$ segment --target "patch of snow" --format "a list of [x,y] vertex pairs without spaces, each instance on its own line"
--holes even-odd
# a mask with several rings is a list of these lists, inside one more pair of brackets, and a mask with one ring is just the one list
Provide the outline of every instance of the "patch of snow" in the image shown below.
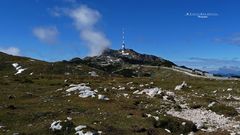
[[232,88],[228,88],[227,91],[232,91],[233,89]]
[[12,64],[14,68],[17,68],[19,64],[18,63],[14,63]]
[[17,63],[13,63],[12,66],[16,69],[17,73],[16,71],[15,75],[20,74],[24,71],[28,69],[27,68],[23,68]]
[[68,92],[78,92],[79,93],[79,97],[85,98],[90,97],[95,97],[96,92],[91,90],[91,88],[85,85],[87,84],[84,83],[80,83],[82,84],[71,84],[70,87],[72,87],[66,90]]
[[61,124],[60,126],[61,120],[57,120],[59,121],[55,121],[51,124],[50,128],[52,131],[61,130],[62,128]]
[[182,90],[182,89],[187,87],[187,83],[184,81],[183,80],[182,84],[176,86],[175,89],[176,90]]

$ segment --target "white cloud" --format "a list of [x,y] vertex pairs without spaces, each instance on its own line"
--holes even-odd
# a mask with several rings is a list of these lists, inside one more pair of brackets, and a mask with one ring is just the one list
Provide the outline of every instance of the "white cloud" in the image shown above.
[[183,65],[189,67],[199,69],[206,71],[212,71],[217,70],[222,67],[240,67],[240,60],[238,58],[228,59],[222,59],[206,58],[200,58],[194,57],[187,60],[181,61],[175,61],[175,63],[179,65]]
[[20,54],[20,49],[19,49],[15,47],[10,47],[8,48],[0,48],[0,52],[3,52],[8,54],[13,55],[19,56]]
[[57,37],[59,33],[56,27],[50,26],[52,27],[37,27],[33,29],[33,34],[41,41],[48,44],[53,44],[57,42]]
[[101,54],[104,50],[105,49],[110,45],[110,42],[108,41],[103,33],[97,31],[87,30],[82,30],[81,33],[81,38],[88,43],[88,47],[90,50],[89,56],[96,56],[101,55]]
[[101,16],[99,12],[95,10],[91,9],[84,5],[80,6],[80,7],[70,11],[69,14],[69,16],[73,18],[75,24],[78,29],[86,29],[93,28],[94,26],[99,20]]
[[106,37],[104,33],[96,29],[96,25],[100,19],[101,18],[101,14],[96,10],[90,8],[85,5],[81,5],[80,7],[70,10],[66,13],[67,15],[73,19],[74,23],[75,26],[80,33],[80,36],[82,40],[86,42],[86,44],[90,51],[89,54],[89,56],[96,56],[101,54],[104,50],[105,49],[110,46],[110,42]]

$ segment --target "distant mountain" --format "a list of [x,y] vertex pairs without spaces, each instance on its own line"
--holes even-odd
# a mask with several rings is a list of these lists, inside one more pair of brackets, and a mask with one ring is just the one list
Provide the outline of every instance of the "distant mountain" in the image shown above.
[[126,49],[123,54],[121,50],[106,49],[100,56],[90,57],[88,57],[84,58],[84,61],[96,63],[104,65],[120,63],[123,64],[134,64],[145,65],[158,66],[162,66],[171,67],[176,64],[173,63],[173,62],[164,59],[153,55],[143,54],[137,52],[131,49]]
[[88,76],[90,72],[95,71],[99,75],[103,75],[103,74],[112,76],[113,75],[121,75],[127,77],[146,76],[150,76],[152,75],[148,72],[141,70],[141,65],[152,66],[158,66],[171,67],[176,65],[172,62],[156,56],[152,55],[142,54],[135,51],[131,49],[126,49],[124,53],[120,50],[106,49],[100,56],[88,57],[83,59],[79,58],[74,58],[69,61],[65,60],[57,62],[47,62],[25,57],[18,56],[14,56],[10,55],[0,52],[0,74],[7,75],[15,75],[19,70],[21,75],[28,75],[35,74],[39,75],[50,74],[59,75],[63,74],[67,75],[71,75]]
[[209,72],[211,73],[223,76],[231,77],[235,76],[234,77],[240,76],[240,68],[238,67],[222,67],[217,70],[211,71]]

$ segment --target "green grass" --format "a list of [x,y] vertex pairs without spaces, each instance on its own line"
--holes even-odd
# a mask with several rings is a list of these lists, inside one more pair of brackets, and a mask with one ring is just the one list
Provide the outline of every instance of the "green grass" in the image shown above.
[[[173,91],[176,95],[184,98],[191,108],[196,108],[207,107],[212,101],[216,101],[221,104],[217,104],[210,109],[216,113],[234,117],[238,114],[234,108],[229,105],[230,101],[218,97],[231,95],[240,96],[239,90],[240,86],[239,81],[222,81],[191,77],[171,70],[160,68],[149,68],[151,67],[142,68],[142,72],[150,73],[152,77],[139,77],[131,78],[114,75],[110,76],[104,72],[87,66],[82,65],[81,69],[76,68],[76,65],[67,65],[63,63],[54,63],[54,64],[37,61],[29,63],[29,59],[25,58],[19,61],[23,66],[30,68],[18,76],[14,76],[15,69],[8,65],[1,65],[0,72],[0,124],[7,127],[0,129],[0,134],[5,134],[10,135],[15,133],[41,135],[60,134],[67,134],[66,131],[55,133],[49,130],[50,124],[55,120],[64,120],[68,117],[72,117],[72,123],[67,123],[74,126],[83,125],[87,125],[90,131],[103,131],[103,134],[110,135],[135,134],[139,135],[154,134],[168,134],[164,128],[171,130],[173,134],[187,133],[195,129],[194,125],[188,121],[170,116],[164,116],[165,111],[173,107],[182,110],[173,102],[164,101],[161,97],[149,98],[145,95],[132,95],[133,91],[144,89],[139,87],[140,84],[148,84],[153,81],[155,83],[143,88],[159,87],[164,90]],[[74,83],[89,83],[92,89],[98,89],[98,93],[103,94],[110,98],[110,101],[103,101],[96,98],[80,98],[76,95],[66,96],[66,90],[68,85]],[[175,86],[182,83],[184,81],[193,87],[180,91],[174,91]],[[152,118],[143,117],[147,113],[159,116],[161,120],[157,122]],[[89,77],[88,72],[93,70],[98,72],[99,77]],[[112,86],[118,88],[118,86],[125,86],[126,90],[111,90]],[[12,64],[16,59],[14,58],[5,63],[0,64]],[[131,97],[127,98],[122,95],[127,92]],[[222,91],[228,88],[233,88],[233,91]],[[187,122],[187,126],[181,126],[182,122]],[[206,134],[197,130],[196,134]],[[70,75],[64,75],[65,72],[70,72]],[[137,89],[130,90],[132,85]],[[103,91],[105,87],[109,90],[107,92]],[[130,85],[125,84],[129,82],[134,82]],[[61,91],[55,91],[60,88],[64,89]],[[28,74],[34,72],[33,77]],[[9,99],[9,96],[13,96],[13,99]],[[218,90],[217,94],[212,92]],[[11,108],[10,106],[16,107],[16,109]],[[217,132],[220,134],[226,131]],[[161,114],[156,114],[157,110]],[[73,134],[72,130],[70,133]]]

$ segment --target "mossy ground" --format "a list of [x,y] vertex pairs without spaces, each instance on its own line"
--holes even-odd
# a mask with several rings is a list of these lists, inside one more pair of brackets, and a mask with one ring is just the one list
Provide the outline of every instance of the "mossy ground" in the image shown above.
[[[215,80],[191,77],[178,72],[162,68],[155,68],[145,67],[140,70],[151,73],[151,77],[123,77],[114,75],[110,76],[96,69],[84,66],[80,69],[70,66],[58,64],[52,67],[51,64],[44,63],[32,66],[22,74],[15,76],[14,69],[10,69],[10,66],[2,66],[0,73],[0,126],[6,126],[0,129],[0,134],[11,134],[15,133],[26,134],[43,135],[54,134],[49,128],[53,120],[64,120],[68,117],[72,117],[72,121],[75,126],[82,125],[87,125],[92,131],[101,131],[107,135],[142,135],[169,134],[165,129],[170,129],[173,134],[186,134],[195,129],[191,122],[170,116],[165,116],[165,111],[175,106],[174,103],[164,101],[163,99],[157,97],[149,98],[145,95],[137,95],[131,94],[136,90],[140,90],[144,88],[149,88],[158,87],[164,90],[173,91],[177,95],[182,96],[191,107],[207,107],[212,101],[216,101],[218,104],[209,109],[225,116],[238,116],[235,106],[231,107],[231,101],[221,97],[230,95],[240,96],[240,85],[239,81],[223,80]],[[97,93],[103,94],[111,99],[108,101],[99,100],[96,98],[81,98],[74,94],[67,96],[65,91],[71,83],[77,84],[80,83],[88,83],[91,88],[100,91]],[[179,91],[174,91],[175,86],[182,83],[184,81],[192,87]],[[153,118],[144,117],[146,113],[158,115],[161,119],[157,124]],[[87,74],[92,70],[98,71],[99,77],[92,77]],[[124,90],[114,90],[111,88],[119,86],[127,88]],[[227,131],[216,131],[211,134],[227,134]],[[209,134],[198,130],[195,134]],[[189,124],[184,127],[180,124],[185,121]],[[148,86],[140,87],[139,84],[149,84]],[[70,72],[70,75],[63,75],[66,71]],[[122,95],[125,93],[129,94],[129,98]],[[226,91],[227,88],[232,88],[232,91]],[[131,91],[130,86],[135,87],[135,89]],[[25,64],[23,65],[27,67],[32,64]],[[156,110],[162,114],[155,114]],[[127,85],[128,82],[134,82],[130,85]],[[56,134],[67,134],[63,132]],[[56,90],[63,87],[63,90]],[[57,67],[67,67],[59,69]],[[32,76],[28,74],[34,72]],[[149,83],[154,81],[154,85]],[[3,69],[9,68],[7,71]],[[103,88],[107,88],[106,92]]]

